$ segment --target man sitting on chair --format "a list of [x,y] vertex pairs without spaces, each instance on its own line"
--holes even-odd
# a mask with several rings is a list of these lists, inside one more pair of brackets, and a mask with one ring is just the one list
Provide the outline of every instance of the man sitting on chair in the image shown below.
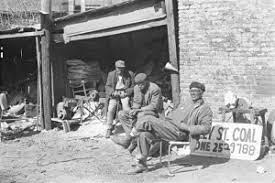
[[140,154],[137,158],[138,160],[138,164],[135,169],[132,173],[140,173],[148,170],[147,169],[146,160],[149,154],[151,143],[156,139],[160,139],[168,141],[190,141],[190,147],[192,151],[195,147],[196,143],[200,136],[210,133],[212,122],[212,118],[213,114],[209,105],[205,103],[202,97],[205,90],[205,85],[198,82],[192,82],[189,87],[191,99],[185,101],[183,105],[179,106],[164,120],[159,119],[153,117],[147,121],[137,122],[136,127],[137,132],[136,136],[137,140],[138,148]]
[[[135,149],[136,145],[136,141],[132,141],[133,140],[131,136],[135,131],[135,125],[137,121],[146,121],[152,117],[158,118],[163,109],[162,100],[161,90],[157,84],[151,82],[147,79],[147,75],[144,73],[140,73],[136,75],[135,80],[134,95],[132,108],[129,112],[124,110],[119,112],[119,119],[126,134],[126,136],[112,136],[112,140],[117,144],[122,146],[125,148],[129,148],[130,153]],[[131,147],[130,145],[131,141],[132,142]]]
[[125,63],[123,60],[119,60],[115,62],[115,67],[116,69],[108,74],[107,81],[105,86],[107,98],[109,100],[108,104],[107,115],[107,131],[105,137],[109,138],[112,133],[113,128],[114,128],[113,124],[113,120],[116,112],[117,106],[118,105],[120,100],[122,105],[122,109],[125,110],[129,111],[130,109],[129,102],[130,98],[133,94],[134,80],[133,81],[134,76],[133,72],[125,69]]

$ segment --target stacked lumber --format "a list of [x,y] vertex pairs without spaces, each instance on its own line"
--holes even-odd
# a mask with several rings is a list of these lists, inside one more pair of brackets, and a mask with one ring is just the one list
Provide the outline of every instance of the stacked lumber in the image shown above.
[[70,82],[71,85],[79,85],[83,79],[86,82],[97,82],[100,80],[101,76],[101,71],[99,65],[100,64],[96,61],[92,62],[85,62],[79,59],[71,59],[73,60],[68,60],[66,61],[68,74],[67,77]]

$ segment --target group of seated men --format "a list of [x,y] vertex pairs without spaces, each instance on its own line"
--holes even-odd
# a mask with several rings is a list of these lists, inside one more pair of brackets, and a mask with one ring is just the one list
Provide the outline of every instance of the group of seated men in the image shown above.
[[[116,69],[108,74],[106,86],[106,91],[109,102],[107,114],[107,127],[106,138],[111,138],[115,143],[120,145],[131,152],[137,147],[139,152],[137,165],[133,171],[133,173],[140,173],[148,170],[146,163],[152,142],[156,139],[160,139],[170,141],[180,140],[185,141],[190,141],[190,147],[195,148],[196,142],[200,135],[208,134],[211,130],[212,118],[213,114],[208,104],[205,103],[202,96],[205,91],[205,87],[204,84],[197,82],[192,82],[189,87],[190,96],[190,100],[185,100],[184,104],[177,107],[168,117],[161,117],[162,109],[162,98],[161,89],[155,83],[149,82],[145,73],[140,73],[135,76],[132,72],[125,69],[125,62],[119,59],[115,64]],[[118,103],[122,103],[122,109],[118,114],[119,120],[126,134],[125,136],[112,135],[113,127],[113,121]],[[129,106],[130,97],[133,97],[132,107]]]

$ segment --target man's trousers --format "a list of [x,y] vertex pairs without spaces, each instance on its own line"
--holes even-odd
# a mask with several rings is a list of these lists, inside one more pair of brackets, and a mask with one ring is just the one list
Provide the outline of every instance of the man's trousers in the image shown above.
[[129,101],[130,100],[129,97],[124,97],[126,98],[118,99],[110,99],[109,102],[107,112],[107,123],[108,129],[112,129],[113,125],[113,122],[117,107],[118,104],[119,106],[119,100],[121,101],[122,105],[122,109],[128,111],[130,110]]
[[137,122],[136,127],[137,131],[140,132],[138,138],[137,136],[137,140],[138,148],[143,159],[148,157],[151,145],[152,144],[154,143],[154,140],[159,139],[167,141],[188,141],[188,133],[186,132],[181,131],[172,121],[168,120],[163,120],[159,118],[152,118],[147,121],[139,121]]

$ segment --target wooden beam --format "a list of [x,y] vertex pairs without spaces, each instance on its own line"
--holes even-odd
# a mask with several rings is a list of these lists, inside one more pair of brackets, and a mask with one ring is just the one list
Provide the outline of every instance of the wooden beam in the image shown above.
[[82,0],[80,1],[81,5],[80,3],[81,11],[81,12],[85,12],[86,10],[86,4],[85,0]]
[[[51,113],[54,118],[55,116],[55,111],[54,113],[55,107],[55,94],[54,79],[54,68],[53,68],[54,66],[52,61],[51,62],[50,71],[52,72],[50,73],[51,79],[51,98],[52,102],[51,103],[52,107],[51,105],[52,109],[52,113]],[[51,61],[52,59],[52,53],[50,59],[51,57]]]
[[166,16],[161,9],[160,9],[156,11],[154,7],[149,6],[147,7],[143,7],[138,10],[125,12],[126,10],[120,12],[116,12],[114,15],[110,15],[103,17],[99,17],[83,22],[67,25],[64,28],[64,35],[69,36],[78,35],[93,32],[100,31],[106,29],[112,29],[112,28],[124,26],[132,24],[137,24],[139,23],[152,21],[160,19],[164,19]]
[[[74,20],[76,19],[80,20],[87,19],[87,17],[92,17],[103,16],[118,10],[120,10],[126,7],[132,6],[136,6],[142,2],[148,2],[151,0],[129,0],[125,1],[125,0],[120,3],[112,4],[114,5],[110,8],[109,6],[105,6],[95,9],[88,10],[84,13],[78,13],[61,17],[55,19],[54,23],[56,24],[58,24],[65,21],[66,22],[65,25],[76,23]],[[61,28],[64,26],[60,27],[57,25],[57,26],[60,28]],[[150,1],[154,2],[152,0]],[[71,0],[67,0],[69,1]]]
[[[139,30],[148,29],[155,27],[164,26],[167,24],[165,19],[157,21],[143,23],[139,25],[135,25],[119,27],[118,28],[110,29],[98,32],[86,34],[70,37],[69,41],[76,41],[80,40],[91,39],[96,38],[109,36],[118,34],[130,32]],[[62,41],[59,39],[64,37],[58,36],[57,36],[53,38],[60,38],[54,41],[58,42]]]
[[[169,59],[172,65],[179,70],[178,68],[177,49],[176,42],[175,25],[174,12],[173,1],[171,0],[165,0],[165,4],[167,17],[167,31],[168,35],[169,55]],[[179,74],[172,73],[171,76],[172,93],[173,101],[174,105],[177,106],[180,102],[180,85]]]
[[112,0],[105,0],[104,2],[104,6],[111,6],[112,4]]
[[70,15],[74,14],[75,6],[75,0],[68,0],[68,14]]
[[[42,66],[42,81],[43,101],[44,117],[45,125],[45,129],[50,131],[51,127],[51,113],[52,115],[51,106],[52,108],[51,101],[52,103],[51,96],[51,69],[50,50],[51,28],[52,23],[51,22],[51,6],[48,5],[51,4],[51,0],[43,0],[41,3],[41,10],[45,10],[46,14],[41,13],[41,26],[42,28],[45,32],[45,36],[43,36],[41,40],[41,44],[42,62],[41,60]],[[45,9],[48,8],[50,9]]]
[[[85,12],[81,13],[77,13],[63,17],[62,17],[55,19],[55,30],[58,31],[64,29],[65,26],[77,24],[83,22],[93,20],[97,20],[106,17],[117,16],[116,19],[121,20],[119,16],[125,14],[129,14],[128,18],[129,16],[130,18],[130,14],[137,14],[132,16],[137,17],[144,14],[143,10],[149,7],[152,7],[152,9],[155,13],[160,14],[164,11],[163,10],[156,7],[160,7],[160,3],[159,0],[126,0],[128,1],[124,1],[121,3],[112,5],[111,7],[108,6],[90,10],[88,10]],[[102,22],[107,22],[104,20],[101,22],[97,23],[98,22],[94,22],[90,25],[92,26],[96,25],[101,26],[99,25],[103,23]]]
[[41,52],[40,43],[40,39],[39,37],[35,37],[36,47],[37,66],[37,76],[38,74],[37,81],[37,87],[38,95],[37,96],[39,104],[39,113],[36,114],[39,114],[39,118],[37,124],[37,128],[38,126],[38,122],[40,125],[39,129],[41,126],[43,130],[45,127],[45,122],[43,112],[43,103],[42,84],[41,67]]
[[28,32],[20,33],[10,34],[6,34],[0,35],[0,40],[3,39],[12,39],[16,38],[29,37],[43,36],[44,35],[44,31],[39,31],[35,32]]

